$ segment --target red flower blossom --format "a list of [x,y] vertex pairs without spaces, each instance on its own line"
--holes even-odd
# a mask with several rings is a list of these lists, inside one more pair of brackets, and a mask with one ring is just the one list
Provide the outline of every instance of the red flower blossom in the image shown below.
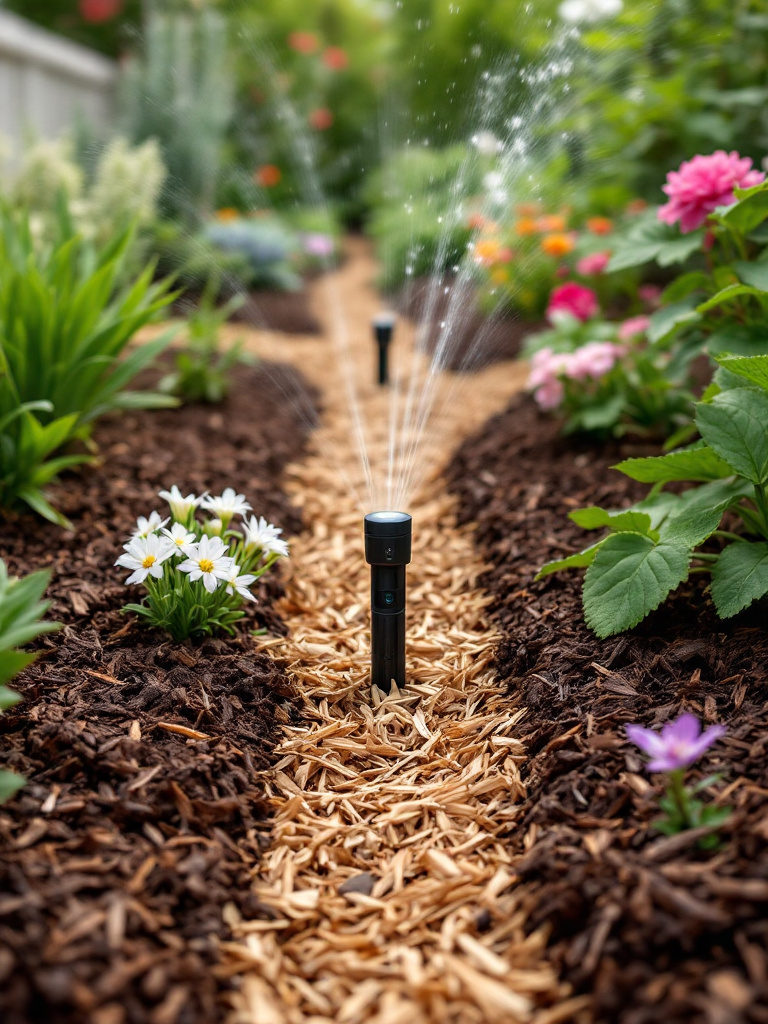
[[267,164],[259,167],[254,173],[254,179],[257,184],[265,188],[270,188],[276,186],[282,180],[282,173],[279,167],[273,164]]
[[319,41],[317,37],[314,33],[306,31],[294,31],[288,37],[288,44],[290,48],[299,53],[307,55],[314,53],[319,49]]
[[584,322],[599,312],[599,308],[595,292],[584,286],[574,282],[568,282],[554,289],[550,296],[549,302],[546,312],[547,317],[552,322],[553,314],[566,313]]
[[121,13],[122,5],[122,0],[79,0],[79,11],[83,19],[88,22],[95,24],[102,23],[111,20]]
[[317,130],[322,131],[326,130],[332,126],[334,119],[332,112],[326,108],[319,108],[312,111],[308,117],[308,121],[311,127]]
[[349,62],[346,51],[338,47],[331,46],[326,49],[323,54],[323,61],[327,67],[333,70],[343,70],[347,68]]

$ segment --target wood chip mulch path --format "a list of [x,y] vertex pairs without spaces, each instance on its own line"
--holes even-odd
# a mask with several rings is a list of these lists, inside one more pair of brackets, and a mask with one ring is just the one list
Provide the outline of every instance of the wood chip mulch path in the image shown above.
[[[462,446],[448,471],[452,489],[459,499],[461,520],[476,522],[479,553],[491,566],[479,581],[493,597],[488,610],[504,636],[496,663],[497,681],[506,683],[512,705],[528,710],[512,735],[523,741],[529,757],[519,767],[527,792],[522,814],[503,845],[513,872],[522,877],[527,928],[534,937],[545,923],[551,930],[550,949],[560,978],[588,997],[592,1019],[627,1024],[753,1024],[768,1021],[768,643],[764,605],[726,622],[717,620],[700,576],[630,633],[600,641],[585,627],[581,610],[580,573],[562,574],[534,583],[535,571],[546,561],[585,546],[587,534],[566,519],[569,509],[595,504],[625,508],[647,491],[608,467],[640,448],[581,445],[558,438],[555,422],[537,413],[530,398],[517,398]],[[702,850],[694,833],[664,839],[652,827],[663,780],[645,773],[640,753],[625,741],[626,722],[655,727],[684,711],[727,725],[728,733],[698,764],[693,777],[722,772],[716,799],[734,809],[716,849]]]
[[[3,524],[0,552],[14,574],[50,568],[51,617],[65,624],[61,632],[44,638],[39,660],[14,683],[24,700],[0,719],[2,766],[25,774],[28,784],[0,810],[0,1020],[5,1024],[210,1024],[224,1019],[223,993],[231,983],[211,973],[220,938],[229,935],[221,907],[231,902],[247,915],[256,905],[248,886],[250,866],[260,858],[268,827],[263,776],[282,725],[297,715],[297,699],[289,680],[264,651],[255,654],[250,637],[177,644],[119,612],[128,598],[124,570],[112,567],[138,516],[163,507],[156,491],[177,483],[184,493],[233,486],[247,494],[255,509],[294,533],[302,521],[279,484],[283,466],[300,455],[314,412],[314,399],[291,367],[265,365],[243,371],[225,405],[134,413],[100,424],[95,435],[104,464],[65,478],[55,491],[55,503],[71,518],[75,530],[65,531],[27,515]],[[271,583],[245,624],[280,633],[285,627],[269,606],[280,585]]]
[[[369,686],[368,607],[369,576],[362,549],[362,513],[345,482],[363,493],[362,478],[349,463],[353,421],[340,380],[344,366],[295,340],[288,355],[323,393],[324,415],[311,443],[315,454],[292,469],[291,492],[304,511],[305,530],[292,547],[292,574],[277,608],[289,627],[289,635],[263,644],[291,678],[301,698],[301,720],[288,725],[267,787],[274,816],[270,843],[251,880],[259,914],[226,908],[237,941],[224,944],[222,972],[239,979],[229,1024],[471,1024],[532,1021],[548,1024],[577,1019],[586,1001],[558,982],[545,954],[548,927],[529,928],[506,840],[526,796],[520,777],[528,756],[517,736],[524,711],[514,708],[490,666],[498,634],[486,616],[487,597],[476,582],[481,570],[470,530],[457,528],[455,503],[434,471],[462,438],[522,385],[522,370],[510,363],[479,375],[448,398],[455,381],[439,379],[433,428],[419,450],[418,489],[406,507],[414,515],[414,556],[409,571],[409,685],[388,697]],[[354,330],[345,343],[352,359],[375,480],[386,476],[388,394],[370,385],[374,356],[369,324],[377,303],[371,288],[376,269],[360,244],[330,287],[343,288],[343,308]],[[410,349],[414,333],[401,324],[394,339],[401,353]],[[252,340],[269,354],[269,338]]]

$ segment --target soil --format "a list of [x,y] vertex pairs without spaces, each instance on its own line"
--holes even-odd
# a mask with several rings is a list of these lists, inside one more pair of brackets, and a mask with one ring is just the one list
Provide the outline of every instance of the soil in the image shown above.
[[[403,289],[395,300],[396,310],[424,329],[423,343],[429,352],[434,352],[440,338],[440,324],[449,316],[455,318],[448,349],[442,358],[442,364],[448,369],[458,372],[472,372],[499,361],[511,359],[518,356],[525,338],[546,328],[547,324],[521,319],[511,312],[500,312],[489,316],[478,309],[475,290],[469,283],[461,284],[448,280],[449,292],[436,288],[434,278],[422,277]],[[458,298],[451,291],[460,288],[461,293]]]
[[102,464],[68,475],[52,492],[54,502],[74,523],[70,532],[25,515],[3,524],[2,554],[12,574],[47,568],[52,572],[49,616],[63,623],[62,630],[41,640],[38,660],[12,683],[24,700],[0,719],[2,766],[24,774],[28,784],[0,812],[0,1016],[5,1024],[211,1024],[223,1019],[227,977],[216,977],[217,942],[229,934],[221,912],[229,903],[251,918],[259,909],[249,891],[250,867],[259,860],[266,831],[263,776],[282,725],[296,715],[291,684],[266,654],[255,650],[248,629],[283,630],[270,606],[280,580],[264,585],[235,637],[177,644],[119,611],[128,598],[124,570],[112,566],[138,515],[163,506],[156,492],[177,483],[184,493],[233,487],[247,496],[256,511],[293,533],[302,525],[298,511],[290,505],[279,481],[286,463],[299,457],[315,413],[314,397],[294,370],[278,364],[240,369],[227,401],[222,406],[134,412],[100,423],[95,433]]
[[[490,608],[503,634],[495,664],[516,705],[528,707],[523,736],[531,757],[526,768],[527,799],[509,842],[519,876],[528,882],[530,928],[549,924],[553,959],[577,992],[592,993],[594,1019],[601,1022],[733,1024],[768,1021],[768,770],[768,643],[762,606],[726,622],[717,619],[700,576],[632,631],[600,641],[585,627],[581,607],[581,572],[562,573],[534,583],[535,572],[544,562],[587,545],[589,535],[565,518],[571,509],[588,505],[628,506],[647,490],[608,468],[621,458],[644,453],[640,446],[592,446],[558,437],[556,422],[538,412],[529,397],[519,397],[459,449],[449,469],[450,485],[460,498],[462,520],[477,522],[477,541],[490,567],[482,581],[494,599]],[[724,722],[729,731],[689,773],[698,780],[715,771],[724,775],[706,794],[733,809],[714,849],[702,849],[697,833],[664,838],[653,828],[663,779],[644,773],[642,757],[623,735],[628,721],[654,728],[687,710],[706,722]]]

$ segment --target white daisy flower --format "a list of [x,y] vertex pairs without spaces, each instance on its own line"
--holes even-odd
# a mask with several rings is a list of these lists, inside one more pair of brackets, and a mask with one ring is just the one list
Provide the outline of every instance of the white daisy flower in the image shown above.
[[226,555],[227,548],[223,543],[220,538],[203,536],[198,544],[192,544],[185,547],[186,560],[177,565],[180,570],[189,573],[189,578],[192,583],[202,578],[204,586],[208,592],[213,593],[219,585],[219,581],[228,579],[233,562],[232,558]]
[[256,581],[257,577],[252,574],[239,575],[240,569],[239,565],[233,564],[226,580],[226,592],[232,595],[236,592],[245,598],[255,602],[257,599],[250,591],[248,587]]
[[185,550],[186,546],[194,545],[196,541],[196,535],[188,530],[182,523],[177,522],[172,525],[170,530],[166,528],[162,530],[162,534],[166,536],[171,543],[176,546],[176,553],[180,554]]
[[278,538],[282,532],[282,528],[278,528],[271,524],[261,515],[258,519],[253,516],[246,520],[245,543],[247,548],[261,548],[266,558],[270,553],[275,553],[283,557],[288,557],[289,551],[287,542]]
[[166,500],[170,507],[172,515],[175,520],[185,521],[191,511],[197,508],[204,496],[198,497],[191,493],[184,497],[181,493],[177,485],[174,484],[170,491],[164,490],[158,492],[160,497]]
[[201,501],[201,507],[211,511],[226,526],[234,515],[239,514],[243,515],[253,507],[246,501],[244,494],[237,494],[233,488],[226,488],[220,496],[206,496]]
[[155,578],[161,578],[163,574],[162,563],[172,556],[174,550],[169,541],[159,536],[154,532],[145,537],[135,536],[124,547],[126,553],[120,556],[115,564],[134,571],[125,582],[127,585],[144,582],[149,574]]
[[140,516],[137,520],[137,529],[133,536],[136,538],[145,538],[155,533],[163,527],[169,521],[169,517],[162,520],[160,514],[156,511],[152,511],[149,517]]

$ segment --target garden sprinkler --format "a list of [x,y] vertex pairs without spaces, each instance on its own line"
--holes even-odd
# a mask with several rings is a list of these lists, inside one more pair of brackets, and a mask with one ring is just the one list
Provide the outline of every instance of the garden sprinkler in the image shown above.
[[388,364],[388,350],[392,337],[395,321],[395,313],[387,312],[381,312],[374,317],[372,323],[374,331],[374,336],[379,348],[378,373],[378,383],[383,386],[389,383]]
[[394,511],[372,512],[365,516],[364,523],[366,561],[371,565],[371,681],[381,690],[389,692],[393,680],[400,689],[405,685],[405,656],[406,566],[411,560],[412,517],[408,514]]

